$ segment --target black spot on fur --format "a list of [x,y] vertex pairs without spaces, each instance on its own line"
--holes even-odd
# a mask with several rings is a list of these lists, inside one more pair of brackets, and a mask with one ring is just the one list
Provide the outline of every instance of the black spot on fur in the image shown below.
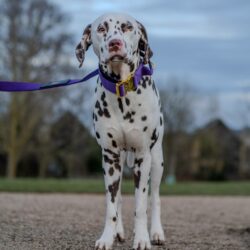
[[130,104],[130,100],[127,98],[125,98],[125,101],[128,107]]
[[146,121],[147,120],[147,116],[142,116],[141,119],[142,121]]
[[120,178],[120,176],[118,180],[113,182],[113,184],[108,186],[108,189],[111,195],[111,202],[113,202],[114,204],[115,198],[116,196],[119,188]]
[[134,177],[135,187],[138,188],[139,188],[139,186],[141,175],[141,171],[139,170],[138,169],[137,173],[134,173]]
[[113,164],[113,160],[110,159],[107,155],[103,155],[104,161],[105,162],[111,164]]
[[117,146],[117,144],[115,140],[112,140],[112,146],[116,148]]
[[121,171],[121,167],[119,163],[115,163],[114,168],[115,166],[115,170],[116,168],[120,173]]
[[137,94],[141,94],[141,89],[139,87],[137,90]]
[[163,123],[162,119],[162,116],[160,116],[160,123],[161,127]]
[[132,113],[128,111],[124,117],[123,115],[124,120],[131,119],[132,114],[130,114]]
[[146,190],[146,188],[144,188],[143,191],[144,193]]
[[145,88],[146,90],[147,85],[147,81],[148,80],[144,79],[142,80],[142,84],[141,84],[143,88]]
[[96,137],[99,139],[100,139],[100,135],[97,131],[96,133]]
[[109,149],[104,149],[105,152],[108,153],[114,157],[112,158],[119,158],[119,155],[118,154],[114,152]]
[[156,128],[155,128],[152,134],[151,138],[152,142],[150,146],[150,150],[151,150],[157,141],[159,136],[159,133],[157,136],[156,132]]
[[107,134],[110,138],[114,138],[113,137],[111,133],[107,133]]
[[143,163],[143,158],[139,158],[141,159],[135,159],[135,165],[138,165],[138,167],[141,167],[142,161]]
[[107,108],[104,108],[103,113],[105,117],[110,118],[111,117],[109,112]]
[[116,222],[117,218],[116,220],[116,217],[113,217],[113,221]]
[[123,106],[123,104],[121,98],[118,98],[118,104],[119,108],[123,114],[124,111]]
[[109,174],[111,177],[114,173],[114,171],[113,167],[110,167],[109,170]]
[[148,127],[147,126],[143,128],[144,133],[146,131]]

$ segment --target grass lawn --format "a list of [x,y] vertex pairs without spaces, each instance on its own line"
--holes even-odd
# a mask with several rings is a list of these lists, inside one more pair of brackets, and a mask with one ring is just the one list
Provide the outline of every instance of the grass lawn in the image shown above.
[[[66,193],[104,193],[104,183],[102,179],[18,179],[12,180],[4,179],[0,179],[0,192],[26,192],[49,193],[53,192]],[[171,186],[164,184],[161,185],[161,194],[164,195],[229,195],[250,196],[250,181],[246,181],[242,182],[180,182]],[[133,181],[124,180],[122,184],[122,192],[125,194],[134,194],[134,186]]]

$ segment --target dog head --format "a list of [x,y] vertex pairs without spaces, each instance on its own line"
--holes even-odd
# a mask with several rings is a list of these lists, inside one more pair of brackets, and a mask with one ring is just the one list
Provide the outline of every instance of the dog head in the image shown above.
[[93,45],[94,52],[98,56],[100,68],[103,72],[116,78],[123,78],[123,75],[133,72],[141,61],[145,64],[149,63],[153,54],[148,43],[147,32],[143,25],[130,16],[122,14],[107,14],[96,19],[93,23],[88,25],[84,30],[82,38],[76,49],[76,55],[81,67],[85,58],[85,53],[88,49],[90,45]]

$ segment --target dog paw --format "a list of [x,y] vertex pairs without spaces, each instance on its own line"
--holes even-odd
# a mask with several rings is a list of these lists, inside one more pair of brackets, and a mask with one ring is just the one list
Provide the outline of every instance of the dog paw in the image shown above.
[[135,239],[134,242],[133,246],[133,250],[147,250],[151,249],[151,245],[150,241],[148,237],[144,237],[146,238]]
[[159,233],[155,233],[151,234],[151,241],[152,245],[164,245],[165,243],[165,238],[163,232]]
[[95,250],[110,250],[112,249],[113,241],[101,238],[100,239],[96,241],[95,246]]

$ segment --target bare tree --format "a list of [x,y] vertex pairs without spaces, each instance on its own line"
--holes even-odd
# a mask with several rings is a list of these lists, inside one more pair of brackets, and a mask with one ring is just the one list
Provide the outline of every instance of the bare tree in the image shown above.
[[[49,81],[52,79],[56,79],[65,68],[65,64],[61,63],[67,58],[67,46],[71,39],[65,28],[66,20],[64,14],[54,5],[47,0],[42,1],[36,0],[3,0],[0,4],[2,23],[0,30],[0,46],[2,50],[1,70],[0,74],[6,78],[11,80],[28,81]],[[8,155],[8,170],[7,174],[9,178],[15,178],[17,163],[24,150],[27,148],[31,139],[42,127],[56,104],[57,99],[62,93],[61,89],[56,91],[47,91],[44,93],[23,93],[13,94],[9,95],[7,112],[5,114],[6,129],[5,138],[5,144]]]
[[159,92],[161,95],[162,105],[165,123],[165,130],[164,149],[166,155],[167,169],[168,175],[174,178],[175,174],[175,170],[177,153],[179,142],[179,135],[184,132],[188,131],[194,123],[194,114],[193,110],[194,98],[194,91],[191,86],[187,82],[183,82],[176,78],[170,78],[164,86],[167,86]]

